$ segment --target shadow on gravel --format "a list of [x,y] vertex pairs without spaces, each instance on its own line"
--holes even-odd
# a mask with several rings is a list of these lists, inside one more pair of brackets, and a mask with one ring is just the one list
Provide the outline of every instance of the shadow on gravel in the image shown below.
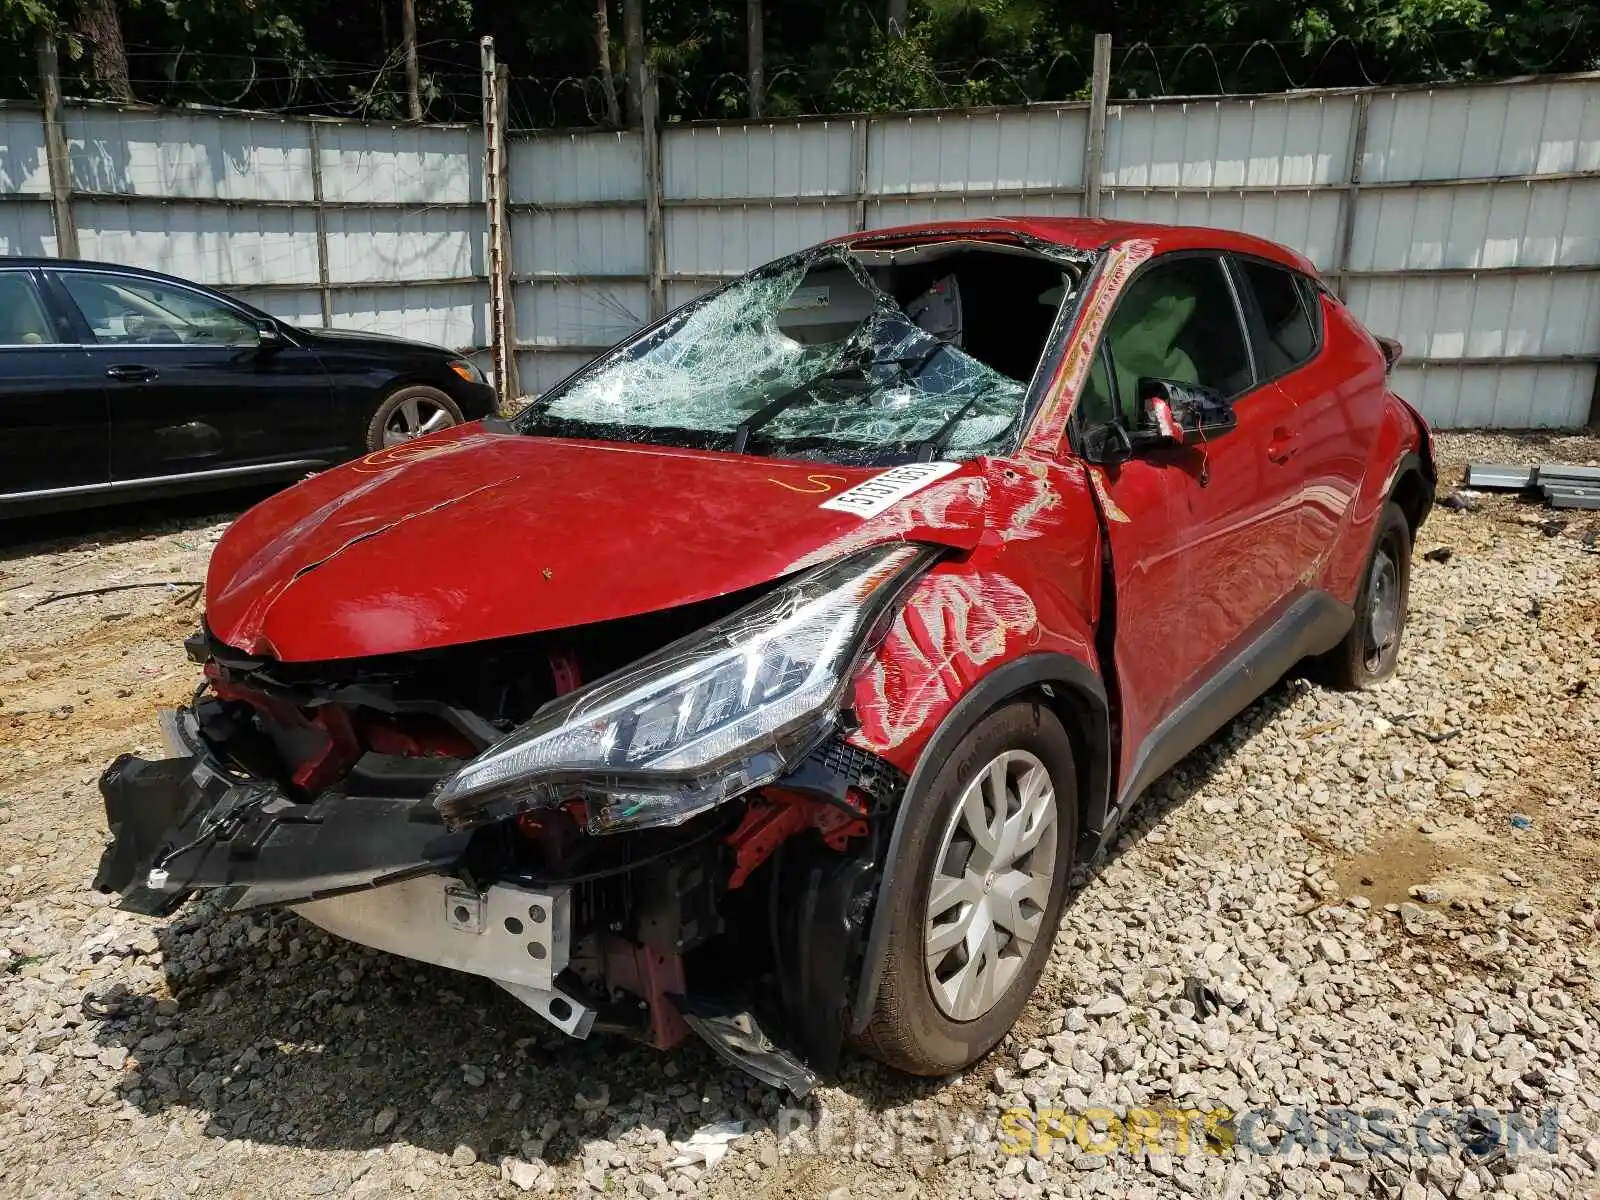
[[257,487],[249,489],[181,496],[54,513],[0,519],[0,562],[67,549],[80,549],[134,542],[156,533],[170,533],[232,519],[279,489]]
[[[1139,843],[1169,812],[1184,805],[1212,779],[1232,755],[1286,709],[1309,684],[1293,672],[1154,783],[1134,807],[1110,846],[1092,861],[1077,867],[1062,920],[1069,921],[1073,901],[1121,856]],[[846,1078],[836,1082],[880,1112],[935,1095],[948,1086],[948,1078],[910,1078],[859,1058],[845,1067]],[[997,1069],[1014,1067],[1013,1045],[1025,1045],[1060,1027],[1052,1024],[1062,1010],[1087,998],[1060,994],[1041,986],[1006,1040],[966,1074],[969,1080],[987,1087]]]
[[[169,999],[126,992],[85,1001],[102,1046],[124,1047],[130,1064],[119,1087],[123,1096],[148,1114],[187,1109],[204,1115],[211,1136],[262,1143],[360,1151],[402,1142],[447,1155],[464,1146],[488,1162],[521,1151],[557,1164],[581,1157],[585,1143],[649,1124],[676,1141],[713,1119],[772,1124],[787,1098],[727,1067],[695,1039],[666,1054],[603,1034],[581,1043],[567,1038],[487,981],[400,959],[340,941],[288,912],[223,914],[201,901],[158,931]],[[1188,801],[1235,749],[1291,703],[1302,683],[1281,684],[1153,787],[1107,853],[1078,872],[1075,888],[1085,886],[1143,837],[1168,811]],[[943,1090],[949,1080],[906,1078],[858,1056],[848,1056],[835,1083],[872,1111],[897,1107]],[[1019,1040],[1029,1040],[1075,998],[1041,991],[1018,1023]],[[966,1074],[968,1082],[982,1087],[1010,1061],[1009,1042]]]

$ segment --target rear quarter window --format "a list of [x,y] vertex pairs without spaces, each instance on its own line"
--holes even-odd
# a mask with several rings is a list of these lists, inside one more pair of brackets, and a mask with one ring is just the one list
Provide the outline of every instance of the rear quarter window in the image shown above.
[[1263,378],[1273,378],[1286,374],[1310,360],[1317,353],[1321,338],[1320,304],[1316,302],[1316,286],[1295,272],[1256,260],[1236,260],[1246,285],[1254,296],[1261,323],[1255,339],[1258,363]]

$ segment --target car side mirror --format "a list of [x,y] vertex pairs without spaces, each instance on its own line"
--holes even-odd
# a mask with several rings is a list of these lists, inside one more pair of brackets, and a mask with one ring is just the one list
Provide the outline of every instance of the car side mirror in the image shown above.
[[282,348],[285,344],[282,334],[275,324],[267,321],[262,321],[257,323],[258,345],[259,349],[264,352],[271,352]]
[[1237,426],[1237,417],[1227,399],[1216,390],[1200,385],[1165,379],[1141,378],[1138,382],[1138,394],[1140,399],[1141,425],[1131,439],[1134,446],[1196,446],[1232,431]]

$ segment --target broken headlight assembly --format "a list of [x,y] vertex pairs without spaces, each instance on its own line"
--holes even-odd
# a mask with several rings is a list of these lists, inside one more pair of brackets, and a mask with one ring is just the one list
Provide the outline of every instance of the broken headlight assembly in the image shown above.
[[874,548],[796,576],[742,609],[608,676],[549,703],[524,725],[461,768],[436,792],[435,805],[451,827],[473,825],[578,799],[585,802],[590,833],[675,825],[778,777],[813,748],[833,726],[855,663],[906,586],[934,557],[931,549],[901,543]]

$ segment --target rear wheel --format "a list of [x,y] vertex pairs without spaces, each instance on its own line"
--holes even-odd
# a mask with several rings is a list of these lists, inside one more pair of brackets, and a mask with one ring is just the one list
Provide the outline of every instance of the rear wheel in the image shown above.
[[871,1020],[859,1041],[859,1047],[886,1064],[917,1075],[940,1075],[959,1070],[986,1054],[1008,1031],[1022,1011],[1048,960],[1072,868],[1077,831],[1076,779],[1070,739],[1056,717],[1039,704],[1020,701],[988,715],[956,746],[925,796],[913,799],[901,852],[909,870],[878,903],[889,905],[891,926],[882,981]]
[[1316,675],[1327,685],[1344,690],[1357,690],[1369,687],[1392,675],[1396,667],[1406,619],[1412,546],[1411,528],[1401,508],[1390,501],[1380,515],[1375,543],[1356,601],[1354,623],[1342,642],[1316,662]]
[[454,401],[442,391],[423,385],[414,385],[399,389],[385,398],[372,415],[366,430],[365,443],[369,452],[391,447],[463,423],[464,415]]

